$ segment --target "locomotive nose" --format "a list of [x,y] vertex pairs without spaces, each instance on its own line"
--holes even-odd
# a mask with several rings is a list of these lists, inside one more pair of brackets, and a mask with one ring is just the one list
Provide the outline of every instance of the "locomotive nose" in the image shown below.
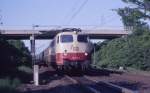
[[86,60],[88,56],[88,53],[63,53],[63,59],[68,60],[69,60],[72,61],[70,60],[75,61],[79,61]]

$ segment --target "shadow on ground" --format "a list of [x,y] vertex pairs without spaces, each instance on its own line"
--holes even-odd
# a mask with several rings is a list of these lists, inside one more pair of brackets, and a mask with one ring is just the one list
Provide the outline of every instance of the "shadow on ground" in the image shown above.
[[44,72],[39,75],[40,85],[45,85],[49,83],[54,80],[58,80],[62,78],[64,76],[62,75],[58,75],[56,71],[47,71],[45,72]]
[[58,73],[61,73],[61,75],[65,75],[74,76],[82,76],[86,75],[91,76],[109,76],[111,74],[119,74],[120,75],[124,73],[120,71],[116,71],[104,69],[90,68],[88,70],[82,71],[79,69],[77,69],[69,71],[62,71]]

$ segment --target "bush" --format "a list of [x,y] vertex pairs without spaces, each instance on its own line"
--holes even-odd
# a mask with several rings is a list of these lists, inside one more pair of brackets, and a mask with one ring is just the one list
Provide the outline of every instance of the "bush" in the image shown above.
[[0,52],[1,50],[0,55],[0,93],[13,93],[13,91],[16,91],[15,88],[22,83],[25,83],[30,81],[31,79],[31,74],[28,72],[31,72],[31,58],[29,52],[23,43],[24,42],[19,41],[15,41],[11,42],[9,40],[9,42],[0,37]]
[[120,38],[115,39],[110,41],[106,44],[102,46],[101,46],[100,50],[96,52],[96,65],[101,66],[99,67],[103,67],[118,68],[120,66],[127,67],[131,67],[142,70],[150,70],[150,37],[150,32],[148,31],[142,31],[140,32],[136,32],[133,34],[126,37]]

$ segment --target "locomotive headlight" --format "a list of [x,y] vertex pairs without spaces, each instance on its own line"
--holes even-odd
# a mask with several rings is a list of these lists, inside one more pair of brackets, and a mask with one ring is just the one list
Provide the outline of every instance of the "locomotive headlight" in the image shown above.
[[67,56],[67,50],[64,50],[64,51],[63,55],[66,56]]
[[77,34],[77,31],[74,31],[75,34]]
[[89,53],[85,53],[85,56],[89,55],[87,54]]

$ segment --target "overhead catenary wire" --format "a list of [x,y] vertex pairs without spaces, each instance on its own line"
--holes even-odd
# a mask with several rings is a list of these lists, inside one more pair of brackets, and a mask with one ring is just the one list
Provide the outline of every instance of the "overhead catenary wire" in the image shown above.
[[69,21],[68,22],[69,25],[72,21],[83,8],[86,4],[87,4],[88,0],[85,0],[78,9],[71,17]]
[[[82,0],[78,1],[80,0],[77,0],[73,5],[70,11],[65,15],[64,20],[65,21],[66,21],[66,19],[70,16],[68,15],[72,15],[70,14],[72,13],[76,10],[77,6],[80,2]],[[66,25],[66,22],[64,22],[65,23]]]
[[[102,27],[108,24],[109,23],[113,22],[116,18],[117,17],[111,16],[105,17],[103,14],[100,19],[101,21],[100,20],[100,25],[97,25],[91,29],[95,29],[99,27]],[[107,19],[106,20],[106,18],[107,18]]]
[[0,25],[3,25],[2,18],[3,17],[2,14],[2,10],[0,8]]

